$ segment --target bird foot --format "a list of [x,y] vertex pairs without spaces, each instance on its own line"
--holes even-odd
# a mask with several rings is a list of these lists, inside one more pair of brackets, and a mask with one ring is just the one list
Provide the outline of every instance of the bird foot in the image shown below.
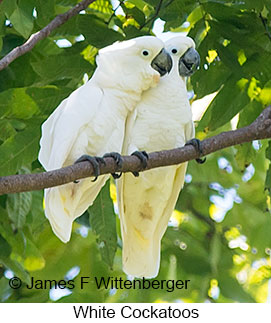
[[[74,163],[75,164],[85,161],[86,161],[90,162],[92,166],[94,171],[94,174],[95,178],[91,181],[94,182],[95,182],[100,174],[100,164],[106,165],[106,164],[103,158],[101,157],[86,155],[82,155],[81,157],[77,159]],[[74,183],[78,183],[80,181],[74,181]]]
[[[185,146],[190,145],[192,145],[196,150],[199,154],[201,156],[203,154],[202,145],[201,141],[198,139],[194,138],[186,142]],[[206,161],[206,160],[205,156],[204,158],[197,158],[195,159],[197,163],[202,164]]]
[[[132,156],[136,156],[140,161],[141,163],[142,169],[145,169],[147,166],[147,162],[149,158],[148,153],[147,155],[146,151],[136,151],[131,154]],[[132,172],[132,174],[136,177],[140,176],[139,175],[139,172]]]
[[[120,169],[122,168],[123,163],[123,159],[121,155],[119,153],[115,152],[110,152],[112,153],[105,153],[107,154],[103,155],[103,158],[110,157],[114,159],[117,165],[117,168]],[[115,172],[116,173],[111,173],[112,177],[115,179],[117,179],[121,177],[122,173],[121,171],[119,174]]]

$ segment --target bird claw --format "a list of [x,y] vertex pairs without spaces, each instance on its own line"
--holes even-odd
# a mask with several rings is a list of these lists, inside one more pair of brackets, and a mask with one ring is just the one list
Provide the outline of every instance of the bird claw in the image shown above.
[[[103,158],[101,157],[87,155],[83,155],[75,161],[74,164],[76,164],[81,162],[86,161],[90,162],[92,166],[94,171],[94,174],[95,178],[91,181],[94,182],[95,182],[100,174],[100,164],[106,165],[106,164]],[[74,183],[78,183],[79,181],[75,180]]]
[[[185,146],[190,145],[192,145],[196,150],[199,154],[201,156],[203,154],[202,145],[201,141],[199,139],[195,138],[192,139],[187,142],[186,142]],[[205,163],[206,159],[206,157],[202,158],[197,158],[195,159],[197,163],[201,164]]]
[[[110,152],[112,153],[107,153],[103,155],[103,158],[110,157],[114,159],[116,163],[118,169],[121,169],[123,164],[123,159],[121,155],[119,153],[115,152]],[[118,175],[115,171],[114,173],[111,173],[112,177],[115,179],[117,179],[121,177],[122,173],[121,171]]]
[[[147,155],[146,151],[136,151],[132,153],[131,156],[135,156],[140,160],[142,168],[145,169],[147,166],[147,162],[149,158],[148,153]],[[140,176],[139,175],[139,172],[136,171],[131,173],[136,177]]]
[[119,173],[119,174],[115,172],[116,173],[111,173],[111,174],[114,179],[118,179],[122,176],[122,172]]

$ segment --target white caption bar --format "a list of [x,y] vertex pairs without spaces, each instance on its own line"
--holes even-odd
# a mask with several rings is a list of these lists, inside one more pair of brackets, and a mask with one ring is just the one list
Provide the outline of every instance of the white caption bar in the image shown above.
[[0,304],[0,321],[5,322],[26,322],[30,323],[55,322],[81,322],[90,320],[96,322],[108,322],[112,321],[123,322],[128,322],[128,320],[139,321],[156,320],[167,322],[167,320],[186,322],[209,323],[240,322],[253,323],[270,318],[271,308],[271,304],[198,304],[176,303],[154,303],[156,304],[134,303],[111,304],[95,303],[72,304],[60,303],[56,304],[52,303],[42,304],[37,303],[31,304],[26,303],[22,304],[6,303],[8,304]]

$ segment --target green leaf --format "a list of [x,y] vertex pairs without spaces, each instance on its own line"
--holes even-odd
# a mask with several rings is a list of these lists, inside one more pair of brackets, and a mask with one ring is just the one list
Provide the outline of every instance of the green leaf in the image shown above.
[[15,135],[7,139],[0,147],[0,176],[4,176],[14,174],[24,165],[31,163],[37,159],[38,152],[39,148],[40,130],[40,126],[42,119],[36,119],[31,122],[27,123],[27,128],[24,130],[19,132]]
[[[271,248],[271,237],[270,233],[271,227],[271,221],[270,216],[266,216],[266,217],[262,223],[258,223],[254,225],[251,231],[250,238],[250,242],[253,247],[256,247],[259,251],[263,251],[264,252],[267,248]],[[270,180],[269,178],[270,182],[269,184],[271,189],[271,178]],[[271,168],[270,166],[269,171],[270,173]]]
[[16,228],[22,228],[24,225],[26,220],[26,216],[29,212],[31,208],[32,202],[32,196],[31,192],[21,192],[23,193],[19,193],[9,194],[7,200],[7,206],[6,206],[9,218],[11,219],[14,224]]
[[23,262],[24,268],[28,271],[35,271],[43,269],[45,265],[45,260],[41,253],[37,247],[31,240],[27,238],[26,241],[25,258]]
[[111,1],[107,0],[97,0],[90,4],[89,8],[88,6],[88,11],[92,10],[98,12],[105,14],[110,15],[113,13],[113,10]]
[[271,104],[271,81],[270,81],[266,83],[264,87],[261,91],[259,95],[259,98],[261,102],[264,106],[267,106]]
[[10,295],[10,287],[8,281],[8,279],[4,276],[2,276],[0,280],[0,301],[1,303],[5,302]]
[[[48,56],[55,55],[63,54],[64,51],[66,51],[62,48],[58,47],[58,46],[54,40],[47,38],[45,38],[37,43],[33,50],[34,53],[44,58]],[[59,30],[59,28],[55,29],[58,30]],[[47,53],[46,54],[46,55],[43,54]],[[65,23],[64,25],[66,25]]]
[[55,3],[58,5],[71,7],[69,6],[73,6],[79,1],[75,0],[55,0]]
[[239,115],[238,128],[241,128],[249,125],[259,116],[262,111],[263,108],[261,103],[255,100],[253,100],[241,111]]
[[83,59],[83,57],[79,55],[72,55],[68,56],[64,55],[57,55],[53,56],[50,56],[39,61],[32,62],[32,66],[36,73],[42,77],[42,84],[46,85],[57,80],[70,79],[75,79],[78,83],[82,78],[85,73],[89,73],[93,70],[93,66]]
[[7,211],[0,206],[0,232],[1,236],[5,239],[12,248],[12,252],[21,255],[24,253],[25,249],[25,238],[23,233],[21,230],[15,231],[13,227],[13,225],[9,219]]
[[167,4],[165,1],[163,6],[163,2],[161,8],[159,12],[159,16],[161,19],[166,21],[164,31],[170,31],[172,27],[173,28],[180,28],[185,21],[187,21],[187,19],[189,15],[197,5],[195,2],[188,0],[176,0],[172,1],[169,1]]
[[150,33],[144,29],[141,29],[141,30],[132,25],[128,25],[127,27],[123,28],[123,30],[126,36],[126,39],[131,39],[133,38],[142,36],[147,35]]
[[33,191],[32,194],[32,202],[31,211],[26,220],[27,220],[27,224],[30,224],[31,231],[32,235],[34,235],[43,231],[44,229],[44,224],[48,222],[45,216],[43,205],[43,191]]
[[206,71],[203,66],[205,62],[203,62],[200,70],[194,74],[191,78],[192,85],[196,95],[197,95],[197,99],[203,98],[204,96],[215,92],[219,90],[225,82],[231,75],[231,71],[226,67],[222,61],[216,61],[211,64]]
[[266,1],[262,0],[256,0],[258,1],[252,0],[246,0],[246,4],[247,8],[251,9],[255,9],[260,12],[262,11],[265,4],[264,2]]
[[215,233],[212,238],[210,245],[210,261],[212,269],[214,273],[217,273],[218,265],[221,255],[221,242],[220,235],[217,233]]
[[2,258],[3,259],[9,257],[9,254],[10,256],[12,250],[11,247],[7,241],[0,235],[0,263]]
[[83,226],[90,228],[90,216],[88,212],[89,211],[85,211],[82,215],[75,220],[75,221],[81,225],[85,225]]
[[54,16],[55,11],[54,9],[55,5],[55,1],[53,0],[45,0],[47,1],[41,0],[36,0],[37,19],[36,20],[37,24],[42,27],[46,25],[52,20],[52,16]]
[[124,39],[122,35],[119,33],[113,30],[108,28],[105,22],[99,19],[92,15],[80,15],[78,18],[78,27],[80,31],[84,36],[88,42],[90,44],[98,48],[102,48],[113,43],[113,42]]
[[266,149],[265,155],[267,159],[269,159],[271,162],[271,142],[269,139],[268,146]]
[[224,297],[240,302],[245,302],[254,303],[255,301],[252,296],[249,295],[242,287],[237,281],[237,280],[233,278],[228,275],[222,275],[222,273],[221,272],[221,276],[218,280],[220,290]]
[[52,112],[61,102],[64,99],[70,94],[72,90],[68,88],[63,88],[55,86],[46,86],[42,87],[29,87],[26,91],[26,92],[38,106],[42,114],[42,115],[46,115]]
[[143,25],[145,22],[145,16],[143,12],[136,7],[130,8],[125,7],[127,6],[122,6],[123,9],[126,15],[130,17],[128,18],[133,18],[137,21],[139,25]]
[[30,284],[31,282],[30,276],[28,272],[25,270],[24,269],[22,265],[16,261],[9,258],[3,258],[5,259],[1,259],[0,262],[1,263],[6,267],[12,271],[15,275],[15,276],[20,278],[21,280],[27,284]]
[[98,245],[103,261],[106,262],[112,269],[115,254],[117,247],[116,222],[116,216],[114,212],[113,204],[109,194],[110,180],[106,184],[100,192],[94,203],[88,210],[90,217],[90,225],[97,236],[97,241]]
[[[30,62],[33,57],[31,52],[30,52],[18,58],[13,62],[5,69],[1,71],[0,76],[0,92],[13,88],[24,88],[33,84],[37,79],[37,75],[32,68]],[[5,53],[22,44],[24,38],[14,35],[7,35],[4,39],[4,43]],[[2,53],[4,54],[4,49]]]
[[63,38],[69,36],[78,36],[80,35],[80,31],[78,27],[78,19],[81,18],[77,15],[70,19],[58,28],[57,28],[54,30],[53,30],[51,35],[55,37],[56,36]]
[[17,6],[17,0],[3,0],[2,4],[1,2],[1,7],[8,17],[13,13]]
[[234,45],[230,44],[227,46],[223,46],[217,42],[216,41],[215,46],[218,52],[219,57],[225,65],[226,66],[235,74],[242,75],[242,69],[238,61],[238,57],[236,51],[236,49]]
[[16,8],[9,17],[9,19],[17,32],[19,32],[24,38],[28,38],[32,31],[34,25],[33,18],[33,14],[34,2],[30,0],[20,0],[17,7]]
[[270,193],[271,191],[271,165],[270,163],[269,168],[266,174],[265,187],[265,189],[269,191]]
[[16,88],[14,89],[10,89],[6,91],[0,93],[0,117],[16,118],[23,119],[27,119],[33,116],[39,110],[36,104],[25,92],[26,88]]
[[5,119],[1,119],[3,120],[0,120],[0,140],[4,141],[8,139],[10,137],[15,135],[16,133],[16,131],[9,121]]
[[239,10],[232,6],[228,6],[222,3],[220,3],[216,1],[205,1],[207,2],[203,3],[203,8],[215,18],[222,21],[230,19],[231,21],[235,21],[235,16],[237,16],[240,12]]
[[228,122],[249,103],[249,98],[246,92],[247,88],[247,80],[239,80],[238,82],[235,80],[229,79],[224,85],[209,106],[207,110],[201,120],[199,124],[198,129],[200,131],[207,127],[209,130],[213,131],[222,126]]
[[154,7],[158,5],[159,1],[160,0],[145,0],[143,1],[153,6]]
[[248,167],[254,161],[257,156],[257,153],[253,147],[251,143],[244,143],[242,144],[237,146],[236,160],[239,167],[243,172],[247,166]]
[[144,7],[146,4],[147,3],[144,3],[149,1],[135,0],[131,0],[128,2],[134,5],[139,9],[142,11],[143,11]]

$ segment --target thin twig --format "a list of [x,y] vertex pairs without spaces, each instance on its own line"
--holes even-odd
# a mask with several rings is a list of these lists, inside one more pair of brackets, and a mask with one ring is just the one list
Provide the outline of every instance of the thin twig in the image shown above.
[[270,41],[271,39],[271,33],[268,29],[268,27],[266,23],[267,19],[263,17],[261,13],[260,12],[259,16],[265,29],[266,34],[268,37]]
[[154,15],[147,20],[143,25],[141,25],[139,29],[141,30],[144,27],[151,22],[152,22],[158,17],[163,1],[164,0],[160,0],[156,8]]
[[[0,195],[9,193],[22,192],[42,189],[56,186],[68,183],[80,179],[93,176],[94,172],[90,163],[86,161],[70,166],[52,171],[36,174],[27,174],[7,176],[0,178]],[[202,146],[203,156],[228,147],[256,140],[271,138],[271,107],[267,107],[251,125],[233,131],[223,132],[217,135],[202,141]],[[178,164],[195,159],[200,157],[198,153],[193,146],[189,145],[184,147],[175,149],[150,153],[147,165],[146,170],[154,168]],[[121,169],[122,172],[134,172],[143,171],[139,159],[135,156],[123,156],[123,165]],[[106,165],[101,165],[101,174],[108,174],[113,173],[119,170],[118,166],[112,157],[105,158]]]
[[120,8],[118,7],[121,7],[125,0],[121,0],[121,2],[120,0],[118,5],[114,10],[113,8],[113,12],[109,19],[107,23],[109,26],[109,24],[115,15],[116,11]]
[[7,67],[9,64],[19,57],[28,52],[41,40],[49,36],[52,31],[57,28],[63,24],[71,18],[76,15],[81,11],[85,9],[92,3],[97,0],[83,0],[65,13],[57,16],[45,27],[36,33],[31,35],[27,41],[22,45],[15,48],[0,60],[0,71]]

